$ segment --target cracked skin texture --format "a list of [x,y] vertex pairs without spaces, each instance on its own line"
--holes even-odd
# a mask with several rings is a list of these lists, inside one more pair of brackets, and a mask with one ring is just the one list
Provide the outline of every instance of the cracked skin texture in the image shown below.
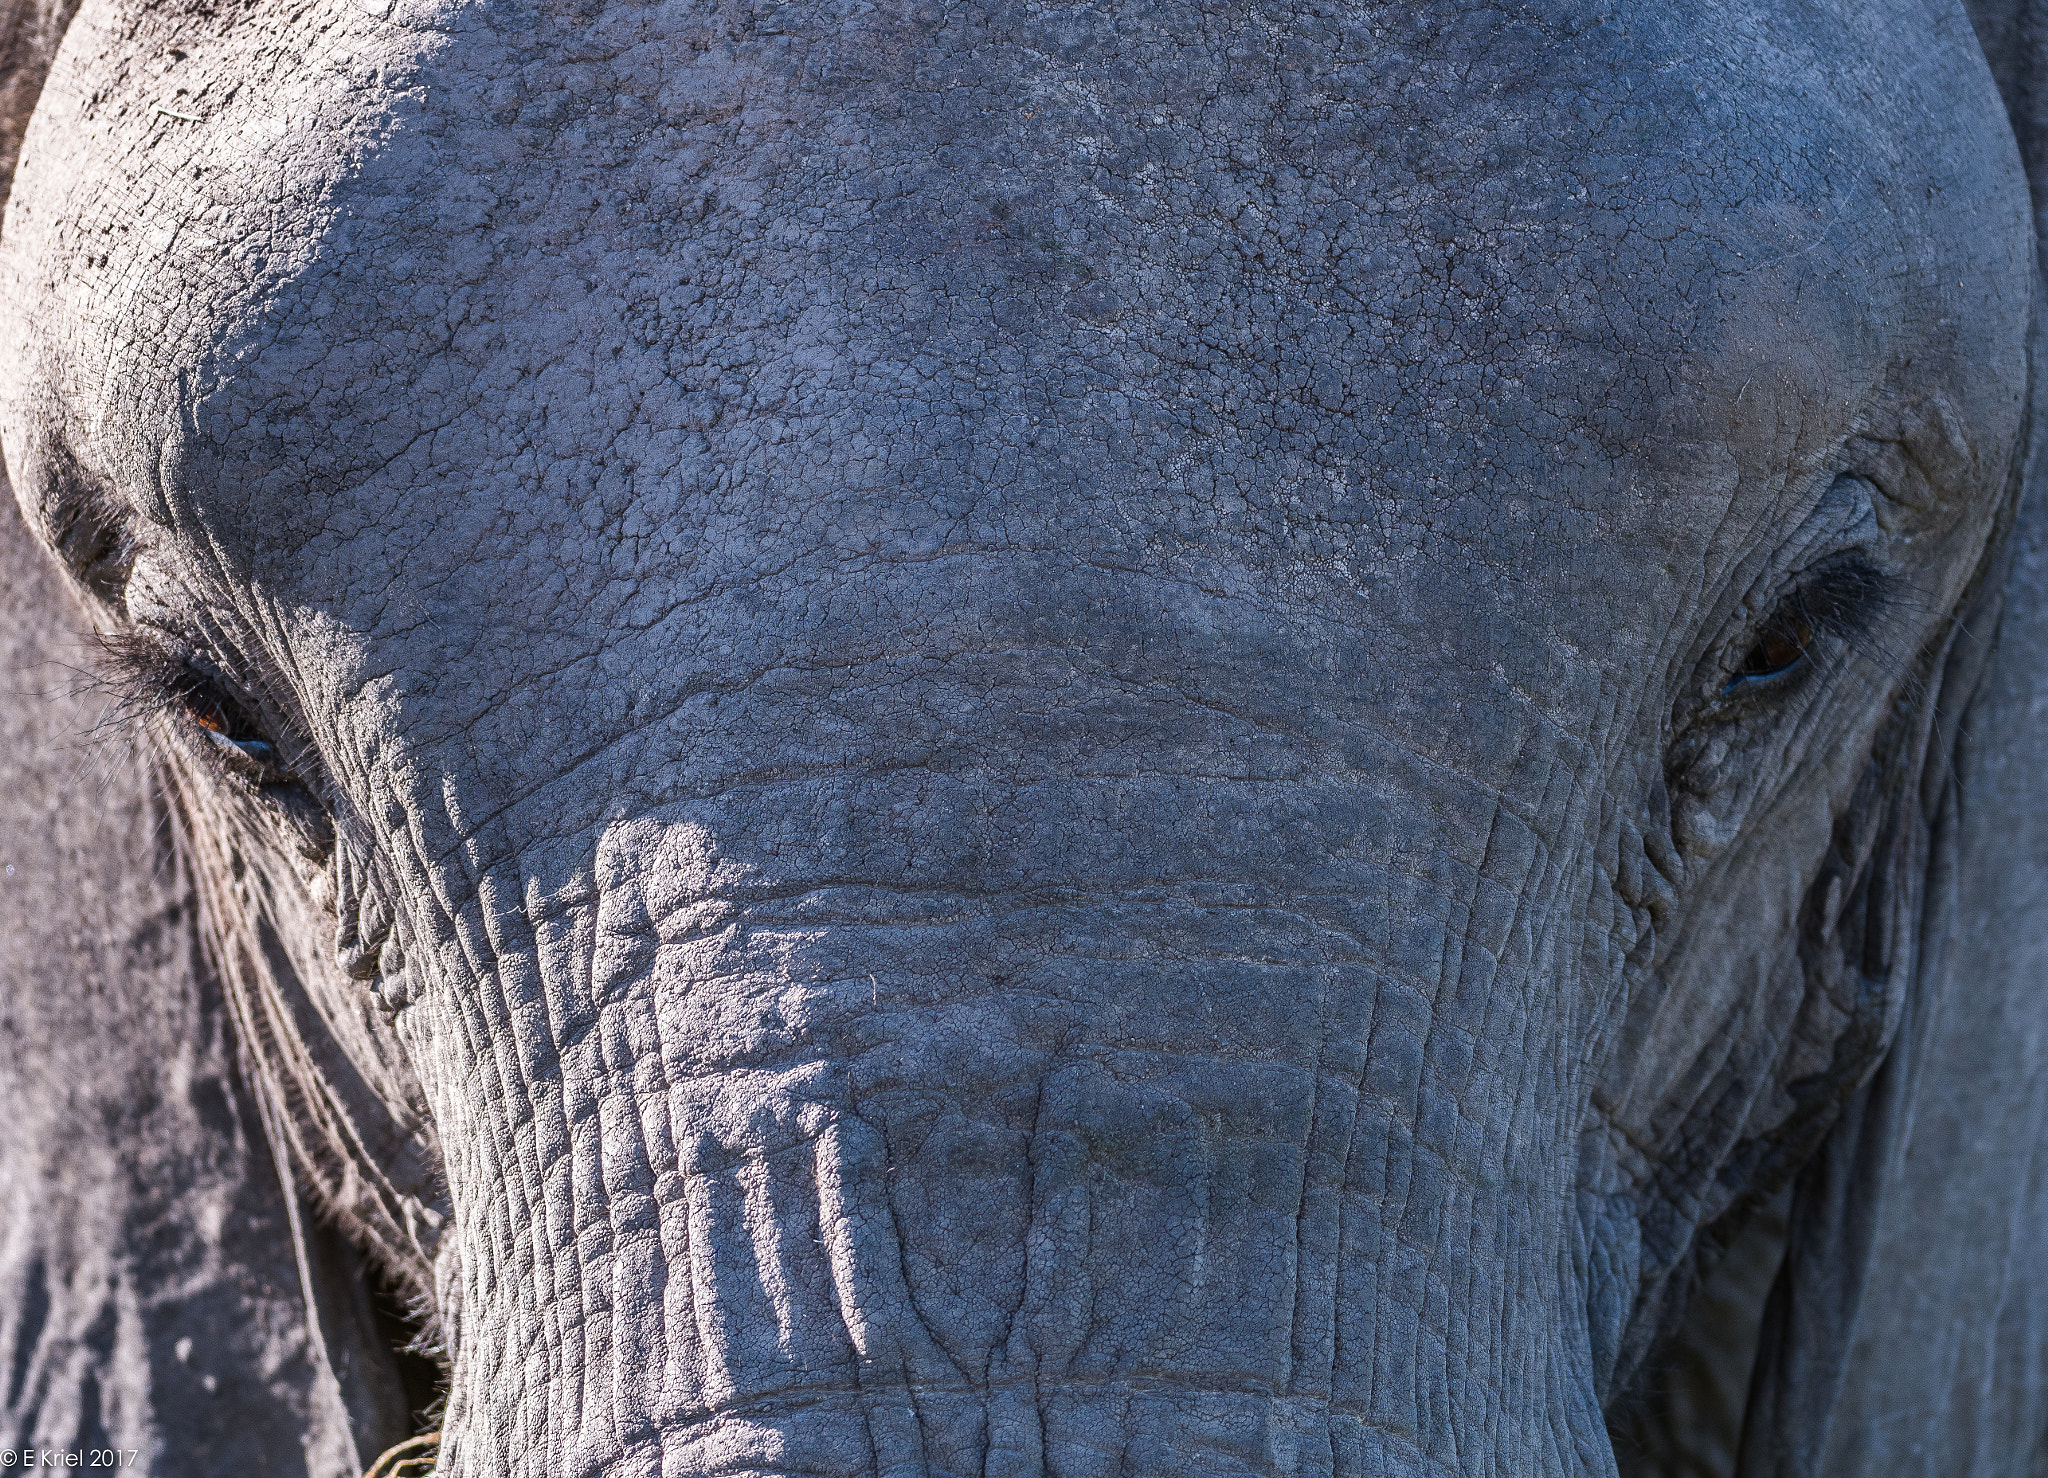
[[[6,224],[1,435],[28,521],[75,572],[102,628],[173,646],[239,699],[290,772],[251,777],[173,713],[156,721],[237,1009],[315,1192],[435,1309],[453,1369],[440,1472],[451,1475],[1611,1474],[1606,1425],[1718,1234],[1787,1180],[1879,1056],[1914,968],[1938,703],[1971,677],[1950,618],[1982,593],[2021,435],[2033,245],[2021,161],[1968,20],[1949,6],[1651,6],[550,4],[188,5],[86,0],[37,106]],[[1883,597],[1774,688],[1724,690],[1784,600],[1850,559]]]

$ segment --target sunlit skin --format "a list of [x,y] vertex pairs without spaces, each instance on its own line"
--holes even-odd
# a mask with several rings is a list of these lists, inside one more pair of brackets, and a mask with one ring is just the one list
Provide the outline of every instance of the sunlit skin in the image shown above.
[[[444,1478],[1042,1478],[1606,1478],[1622,1411],[1720,1248],[1859,1116],[1929,959],[1954,841],[1940,810],[1995,618],[2028,398],[2033,212],[2011,125],[1964,17],[1939,3],[1430,11],[1376,4],[1119,8],[578,6],[463,0],[179,14],[136,0],[86,0],[34,122],[0,248],[0,437],[25,519],[78,590],[171,795],[217,966],[283,1151],[322,1209],[410,1299],[445,1368]],[[1782,1381],[1804,1411],[1757,1422],[1753,1445],[1829,1429],[1826,1371]],[[1765,1347],[1795,1366],[1832,1304],[1809,1282]],[[1846,1234],[1823,1210],[1793,1215],[1793,1249]],[[367,1395],[348,1432],[403,1436]],[[339,1365],[391,1369],[367,1337]]]

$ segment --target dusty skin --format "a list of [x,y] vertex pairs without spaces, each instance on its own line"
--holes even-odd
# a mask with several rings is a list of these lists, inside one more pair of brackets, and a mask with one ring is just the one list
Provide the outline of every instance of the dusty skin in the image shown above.
[[2048,995],[2048,523],[2033,481],[2043,18],[2025,3],[1493,4],[772,0],[7,0],[0,51],[0,440],[19,513],[1,524],[0,851],[0,1446],[134,1450],[149,1474],[351,1478],[429,1421],[444,1478],[2007,1477],[2048,1464]]

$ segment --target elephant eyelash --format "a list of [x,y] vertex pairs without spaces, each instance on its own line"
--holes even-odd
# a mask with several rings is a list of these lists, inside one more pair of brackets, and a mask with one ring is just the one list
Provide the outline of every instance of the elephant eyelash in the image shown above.
[[66,567],[94,595],[117,605],[132,571],[138,549],[131,515],[109,488],[86,473],[66,442],[59,437],[47,448],[43,502],[52,544]]
[[144,635],[126,633],[102,636],[100,669],[103,685],[113,695],[116,719],[162,716],[184,726],[245,776],[271,782],[289,778],[279,760],[277,748],[247,706],[188,656]]
[[1788,680],[1813,668],[1817,655],[1830,641],[1855,643],[1873,635],[1877,618],[1889,603],[1891,591],[1883,573],[1864,559],[1852,556],[1821,567],[1784,598],[1755,633],[1720,688],[1724,696],[1746,695],[1789,686]]

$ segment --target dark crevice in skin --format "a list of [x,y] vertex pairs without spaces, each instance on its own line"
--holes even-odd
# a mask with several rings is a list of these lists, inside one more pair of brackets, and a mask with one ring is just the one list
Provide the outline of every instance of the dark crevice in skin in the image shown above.
[[448,1394],[448,1371],[440,1358],[431,1351],[432,1327],[431,1316],[389,1282],[371,1273],[370,1306],[376,1329],[392,1352],[396,1372],[403,1391],[412,1433],[419,1434],[437,1429]]
[[1788,1187],[1753,1214],[1748,1206],[1725,1216],[1701,1235],[1715,1249],[1690,1296],[1684,1337],[1667,1344],[1647,1363],[1634,1391],[1610,1413],[1609,1428],[1622,1478],[1665,1478],[1685,1474],[1733,1473],[1739,1447],[1750,1378],[1756,1362],[1766,1303],[1784,1261],[1790,1196]]
[[[28,1264],[15,1314],[18,1321],[4,1407],[10,1413],[19,1408],[26,1386],[32,1361],[51,1311],[52,1304],[46,1264],[40,1257]],[[27,1426],[33,1426],[33,1412],[29,1412]]]

